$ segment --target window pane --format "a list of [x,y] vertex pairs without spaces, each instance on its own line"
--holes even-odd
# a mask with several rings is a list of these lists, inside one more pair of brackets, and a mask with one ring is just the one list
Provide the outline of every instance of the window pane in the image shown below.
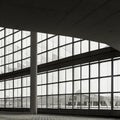
[[48,34],[48,38],[52,37],[53,36],[55,35],[53,34]]
[[14,108],[21,108],[21,98],[14,98]]
[[56,72],[53,72],[53,82],[58,82],[58,71],[54,71]]
[[82,48],[81,53],[84,53],[89,51],[89,41],[87,40],[83,40],[81,43]]
[[6,45],[7,45],[13,42],[13,35],[9,35],[11,36],[6,37]]
[[93,109],[98,109],[98,94],[90,94],[90,108]]
[[37,86],[37,95],[41,95],[41,86]]
[[1,31],[0,32],[0,39],[4,37],[4,30],[3,30]]
[[[66,108],[67,109],[72,109],[72,105],[69,104],[70,99],[71,99],[72,95],[66,95],[66,102],[65,100],[66,104],[65,102]],[[71,101],[71,102],[72,102],[73,101]]]
[[6,36],[9,35],[13,33],[13,29],[6,28],[5,31],[6,29]]
[[13,97],[13,90],[6,90],[6,98],[9,98]]
[[50,73],[48,73],[48,83],[52,83],[52,76],[53,78],[52,72]]
[[9,63],[13,62],[13,54],[9,54],[11,55],[7,55],[6,58],[6,64]]
[[14,88],[22,87],[21,86],[21,78],[17,79],[15,79],[14,82]]
[[0,51],[0,56],[3,56],[4,54],[4,48],[1,48]]
[[59,80],[61,81],[65,81],[65,70],[60,70],[59,77],[60,77]]
[[5,66],[5,70],[7,71],[4,72],[12,72],[13,70],[13,64],[9,64]]
[[53,108],[53,102],[52,98],[54,98],[52,96],[48,96],[48,108]]
[[89,84],[88,80],[83,80],[81,81],[82,87],[82,93],[88,93],[89,91]]
[[60,34],[59,38],[60,46],[65,44],[66,42],[65,36],[61,36]]
[[13,88],[13,80],[8,80],[10,81],[6,81],[6,89]]
[[14,43],[14,51],[17,51],[21,49],[21,41]]
[[46,84],[46,74],[41,74],[41,82],[42,84]]
[[14,61],[22,60],[21,59],[21,51],[17,52],[15,52],[14,55]]
[[11,98],[7,98],[6,101],[6,108],[12,108],[13,106],[13,99]]
[[58,84],[53,84],[53,94],[58,94]]
[[51,84],[49,85],[48,86],[48,95],[57,94],[58,94],[58,88],[57,84]]
[[[73,101],[73,105],[74,109],[80,109],[81,105],[81,98],[80,100],[81,95],[78,93],[74,95]],[[72,99],[69,99],[69,104],[72,105]]]
[[65,49],[65,57],[73,56],[72,55],[72,44],[68,45],[67,45]]
[[48,49],[52,49],[57,47],[58,45],[58,37],[56,37],[58,36],[54,37],[50,39],[48,39]]
[[24,49],[23,52],[23,59],[29,57],[30,57],[30,48],[26,48],[28,49]]
[[30,86],[30,77],[25,77],[23,78],[22,79],[22,86]]
[[74,38],[74,41],[79,41],[83,39],[80,38]]
[[4,63],[4,57],[0,57],[0,65],[3,65]]
[[4,45],[4,39],[1,39],[0,42],[0,47],[3,47]]
[[21,39],[21,31],[20,31],[14,34],[14,41],[17,41]]
[[41,108],[46,108],[46,96],[42,96],[41,99]]
[[46,39],[47,38],[47,34],[45,33],[37,33],[37,38],[38,42],[39,42]]
[[21,89],[14,89],[14,97],[21,97]]
[[46,63],[46,53],[42,53],[44,54],[41,54],[37,56],[38,64],[41,64]]
[[36,94],[41,95],[46,95],[46,85],[41,85],[43,86],[38,86],[38,93]]
[[82,66],[82,79],[89,78],[89,66],[88,65],[86,66]]
[[74,43],[74,55],[80,54],[81,51],[79,50],[81,49],[80,46],[80,42],[76,42],[78,43]]
[[100,63],[100,76],[107,76],[111,75],[111,62],[102,62],[104,63]]
[[73,72],[72,74],[72,68],[68,69],[66,69],[66,78],[67,82],[68,80],[72,80],[72,76]]
[[89,99],[89,95],[87,94],[82,94],[81,97],[81,105],[82,109],[88,109]]
[[22,47],[24,48],[30,46],[30,37],[28,37],[22,41]]
[[[0,91],[0,98],[4,98],[4,91]],[[1,102],[1,101],[0,100],[0,102]]]
[[80,85],[80,81],[74,81],[74,93],[81,93]]
[[113,82],[114,87],[112,88],[114,88],[114,92],[118,92],[119,91],[120,93],[120,76],[116,77],[115,76],[113,80],[114,84]]
[[101,78],[100,81],[100,92],[111,92],[111,78],[109,77],[107,78]]
[[98,42],[90,41],[90,51],[97,50],[98,48]]
[[30,58],[23,60],[22,63],[22,68],[30,67]]
[[60,87],[59,90],[59,94],[65,94],[65,83],[60,83],[59,86]]
[[114,75],[116,75],[120,74],[120,66],[119,68],[120,64],[120,60],[115,60],[114,63]]
[[23,97],[28,96],[30,96],[30,87],[26,87],[28,88],[23,88]]
[[0,82],[0,90],[4,89],[4,82]]
[[74,70],[74,79],[80,79],[80,67],[75,67]]
[[56,108],[54,109],[58,108],[58,96],[56,96],[54,95],[52,99],[53,99],[53,108]]
[[53,94],[53,87],[51,83],[49,86],[48,84],[48,95],[49,95]]
[[42,83],[41,80],[41,75],[39,75],[41,74],[37,75],[37,85],[40,85]]
[[59,81],[58,80],[58,73],[56,72],[50,72],[52,73],[48,73],[48,83],[51,83]]
[[111,109],[111,94],[100,94],[100,109]]
[[59,108],[65,109],[65,95],[60,95],[59,98]]
[[90,92],[98,92],[98,79],[91,79],[90,82]]
[[65,56],[65,50],[66,52],[65,46],[63,47],[58,48],[60,49],[59,52],[59,57],[60,59],[65,58],[66,54]]
[[109,46],[103,43],[100,43],[100,49],[104,48],[109,47]]
[[44,41],[38,44],[38,53],[40,53],[46,51],[46,41]]
[[4,72],[4,66],[1,66],[0,69],[0,73],[3,74]]
[[73,42],[72,41],[72,37],[66,36],[66,44]]
[[120,93],[114,93],[114,101],[113,99],[114,103],[114,110],[120,110]]
[[24,38],[28,36],[30,36],[30,32],[28,31],[22,31],[22,37]]
[[48,62],[54,61],[58,59],[58,50],[56,48],[55,50],[49,51],[48,54]]
[[70,94],[71,93],[72,95],[72,82],[66,82],[66,94]]
[[10,45],[6,47],[6,54],[12,53],[13,51],[13,45]]
[[[38,97],[37,98],[37,107],[40,108],[42,107],[42,102],[41,104],[42,101],[40,96]],[[38,90],[37,89],[37,91],[38,91]]]
[[41,92],[42,90],[41,95],[46,95],[46,85],[42,85],[41,88]]
[[21,61],[17,62],[15,62],[14,65],[14,71],[17,70],[21,69]]
[[91,78],[94,77],[98,77],[98,64],[92,64],[90,67]]

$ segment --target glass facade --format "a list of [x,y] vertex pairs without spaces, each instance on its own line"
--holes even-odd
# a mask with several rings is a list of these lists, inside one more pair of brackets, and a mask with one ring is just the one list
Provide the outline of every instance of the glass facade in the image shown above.
[[101,49],[109,46],[105,44],[92,41],[80,39],[81,38],[76,38],[65,36],[49,34],[38,33],[37,35],[38,45],[37,43],[38,55],[38,65],[40,64],[44,64],[50,62],[58,60],[69,57],[80,54],[96,50]]
[[6,81],[1,81],[0,84],[1,87],[0,88],[1,98],[0,96],[1,102],[0,107],[2,108],[6,107],[4,108],[29,108],[30,106],[30,78],[29,76],[25,76],[23,77],[15,78],[4,80]]
[[[83,64],[79,64],[62,68],[52,69],[54,70],[45,71],[38,73],[37,78],[37,104],[38,108],[63,109],[95,109],[116,110],[120,110],[120,84],[119,86],[120,80],[120,67],[119,69],[120,61],[120,57],[111,58],[104,60],[89,62]],[[65,36],[42,33],[37,33],[37,65],[45,64],[50,62],[59,61],[62,59],[66,58],[101,49],[105,48],[110,46],[105,44],[87,40]],[[13,73],[21,70],[30,67],[30,42],[31,36],[29,31],[22,31],[13,29],[3,28],[1,26],[0,31],[0,75],[4,74]],[[14,77],[7,79],[0,79],[0,108],[30,108],[30,75]]]
[[[118,74],[118,66],[115,67],[115,66],[116,63],[117,65],[120,60],[119,58],[113,58],[115,59],[110,59],[97,61],[89,63],[72,66],[65,68],[57,69],[52,71],[48,71],[44,73],[39,74],[38,77],[38,104],[38,108],[47,108],[74,109],[106,109],[111,110],[109,109],[119,110],[120,108],[119,104],[120,102],[120,92],[119,79],[120,71]],[[113,102],[113,108],[111,108],[111,102]],[[112,99],[112,94],[114,97],[113,101]],[[46,101],[43,105],[42,101]],[[114,73],[114,75],[111,70],[112,70],[113,69]],[[114,66],[114,67],[114,68],[111,67]]]
[[28,67],[30,67],[30,32],[28,31],[21,31],[13,29],[9,29],[7,28],[5,29],[1,29],[0,32],[0,74],[2,74],[15,71],[18,70]]

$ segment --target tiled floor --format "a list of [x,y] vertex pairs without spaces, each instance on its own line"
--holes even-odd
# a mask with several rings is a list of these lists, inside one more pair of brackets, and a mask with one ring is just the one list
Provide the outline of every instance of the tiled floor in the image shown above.
[[3,113],[5,114],[0,113],[0,120],[117,120],[119,119],[111,118],[102,118],[88,117],[79,117],[65,116],[50,115],[40,115],[42,114],[37,115],[23,114],[9,114]]

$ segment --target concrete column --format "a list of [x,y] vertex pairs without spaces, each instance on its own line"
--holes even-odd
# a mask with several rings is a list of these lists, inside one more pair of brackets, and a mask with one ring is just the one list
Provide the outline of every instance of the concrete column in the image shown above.
[[30,101],[30,108],[31,114],[37,114],[37,33],[35,32],[31,32],[31,67],[30,71],[31,85],[30,94],[31,92]]

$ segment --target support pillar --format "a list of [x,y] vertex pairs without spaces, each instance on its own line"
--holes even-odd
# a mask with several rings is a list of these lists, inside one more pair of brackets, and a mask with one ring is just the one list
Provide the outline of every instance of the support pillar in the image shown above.
[[31,32],[31,64],[30,75],[31,81],[30,96],[31,94],[30,99],[30,110],[31,114],[37,114],[37,33],[35,32]]

